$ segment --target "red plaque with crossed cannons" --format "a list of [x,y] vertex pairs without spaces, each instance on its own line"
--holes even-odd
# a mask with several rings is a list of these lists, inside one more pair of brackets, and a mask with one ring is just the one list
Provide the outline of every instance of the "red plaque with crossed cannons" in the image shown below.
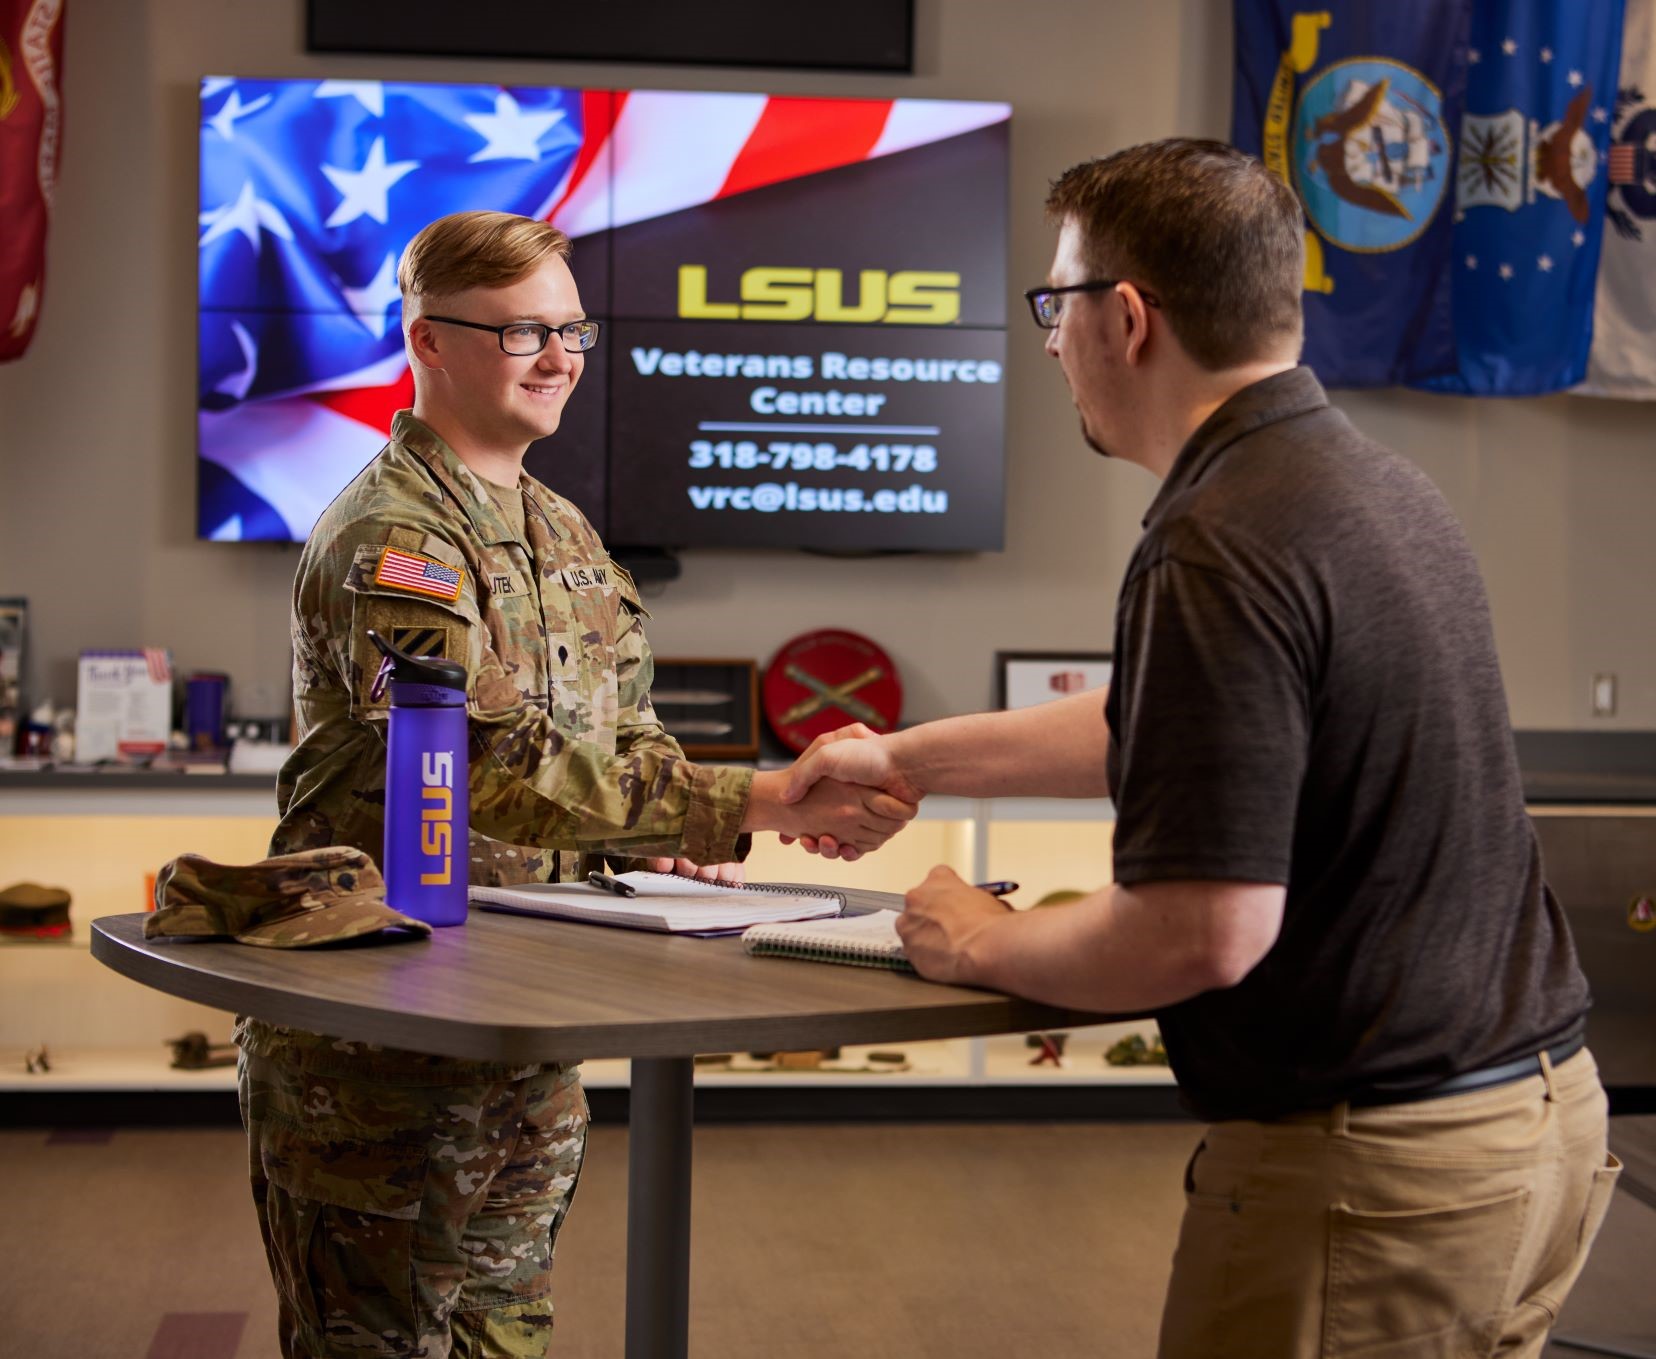
[[871,640],[846,630],[826,629],[800,635],[784,645],[769,664],[762,683],[763,708],[767,721],[783,745],[800,753],[820,734],[859,721],[878,733],[894,731],[901,712],[902,687],[894,665],[884,651]]

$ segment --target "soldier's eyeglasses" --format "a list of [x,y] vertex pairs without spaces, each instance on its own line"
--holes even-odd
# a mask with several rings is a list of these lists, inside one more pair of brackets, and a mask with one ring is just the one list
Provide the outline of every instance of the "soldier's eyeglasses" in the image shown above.
[[601,328],[600,322],[590,319],[574,321],[559,327],[538,323],[517,322],[502,326],[492,326],[449,317],[430,315],[425,320],[470,328],[495,334],[504,353],[515,356],[529,356],[541,353],[553,334],[558,334],[565,352],[577,353],[592,349],[597,343]]
[[[1024,293],[1036,325],[1045,330],[1055,329],[1059,323],[1064,307],[1064,299],[1067,294],[1108,290],[1129,279],[1102,279],[1054,288],[1040,288],[1028,290]],[[1136,289],[1147,306],[1160,307],[1160,301],[1155,295],[1141,288]]]

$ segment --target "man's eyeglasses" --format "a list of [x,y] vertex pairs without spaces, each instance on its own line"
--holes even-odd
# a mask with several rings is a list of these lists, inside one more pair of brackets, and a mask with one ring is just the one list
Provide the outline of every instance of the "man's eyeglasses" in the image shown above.
[[[1064,306],[1064,299],[1067,294],[1108,290],[1127,280],[1119,279],[1101,279],[1062,287],[1030,289],[1025,292],[1035,324],[1043,330],[1055,329],[1060,321]],[[1147,306],[1160,307],[1159,298],[1147,291],[1138,287],[1139,294]]]
[[449,317],[430,315],[425,320],[461,326],[495,334],[503,352],[515,356],[529,356],[541,353],[554,333],[558,335],[566,352],[577,353],[592,349],[597,343],[601,328],[600,322],[590,319],[574,321],[559,327],[538,323],[516,322],[503,326],[492,326]]

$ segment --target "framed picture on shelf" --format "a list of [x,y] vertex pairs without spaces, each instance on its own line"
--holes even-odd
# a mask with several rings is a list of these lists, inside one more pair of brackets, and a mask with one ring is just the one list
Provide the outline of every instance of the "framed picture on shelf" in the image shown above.
[[651,700],[659,720],[692,759],[758,759],[759,748],[758,662],[745,659],[657,658]]
[[26,675],[27,601],[20,597],[0,597],[0,758],[10,757],[18,752],[18,739],[27,715],[23,685]]
[[999,709],[1025,708],[1089,690],[1108,687],[1113,671],[1112,653],[1094,652],[1040,652],[998,651],[996,655],[996,704]]

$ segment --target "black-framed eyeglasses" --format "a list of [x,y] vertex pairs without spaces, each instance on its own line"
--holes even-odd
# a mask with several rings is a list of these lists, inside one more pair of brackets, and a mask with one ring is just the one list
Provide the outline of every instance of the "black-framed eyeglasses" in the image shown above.
[[427,315],[425,320],[461,326],[496,334],[503,352],[515,356],[529,356],[541,353],[554,333],[558,335],[566,352],[576,353],[592,349],[597,343],[601,329],[601,322],[591,319],[576,320],[559,327],[539,323],[517,322],[502,326],[494,326],[443,316]]
[[[1127,280],[1121,279],[1101,279],[1066,286],[1029,289],[1025,293],[1035,324],[1043,330],[1055,329],[1060,321],[1064,305],[1063,299],[1067,294],[1108,290]],[[1147,306],[1159,308],[1160,302],[1156,295],[1138,287],[1139,294]]]

